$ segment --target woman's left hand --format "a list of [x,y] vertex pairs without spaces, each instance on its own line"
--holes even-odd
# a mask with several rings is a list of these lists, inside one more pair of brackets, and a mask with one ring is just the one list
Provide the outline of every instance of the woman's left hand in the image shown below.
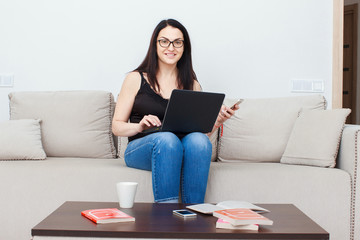
[[234,115],[235,111],[239,109],[239,105],[235,105],[235,108],[233,109],[224,105],[221,108],[216,121],[215,123],[215,127],[217,128],[221,126],[224,122],[232,116]]

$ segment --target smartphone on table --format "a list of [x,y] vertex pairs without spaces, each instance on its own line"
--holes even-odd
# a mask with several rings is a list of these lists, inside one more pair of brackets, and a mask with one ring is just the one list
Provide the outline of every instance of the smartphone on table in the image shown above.
[[188,210],[184,209],[181,209],[177,210],[173,210],[173,214],[177,216],[179,216],[185,218],[195,217],[197,216],[196,213],[194,213]]

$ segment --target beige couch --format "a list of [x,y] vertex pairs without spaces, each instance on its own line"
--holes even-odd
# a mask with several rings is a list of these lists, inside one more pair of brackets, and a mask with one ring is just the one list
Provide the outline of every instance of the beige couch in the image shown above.
[[[11,123],[22,123],[16,119],[42,119],[31,123],[32,131],[15,126],[2,128],[2,136],[7,133],[6,142],[13,142],[5,149],[0,149],[0,158],[12,161],[0,161],[0,188],[2,192],[0,199],[0,239],[31,239],[31,228],[66,201],[117,201],[115,184],[120,181],[138,181],[139,185],[135,201],[142,202],[153,202],[151,172],[127,168],[121,156],[126,146],[126,139],[122,138],[118,141],[111,135],[111,120],[115,101],[111,93],[99,91],[74,91],[72,92],[18,92],[9,94]],[[355,190],[358,184],[357,171],[360,126],[346,126],[338,138],[330,137],[336,144],[340,143],[336,167],[327,167],[311,166],[312,162],[282,162],[290,139],[294,140],[293,131],[299,119],[299,112],[306,110],[323,110],[327,104],[322,96],[297,97],[264,99],[246,99],[234,117],[225,124],[222,131],[212,137],[213,155],[205,201],[214,203],[226,200],[243,200],[255,203],[291,203],[295,205],[331,234],[330,240],[360,240],[360,228],[359,217],[355,214],[360,202],[359,191]],[[325,142],[312,148],[321,149]],[[229,104],[233,101],[227,98],[225,104]],[[33,133],[34,139],[28,138]]]

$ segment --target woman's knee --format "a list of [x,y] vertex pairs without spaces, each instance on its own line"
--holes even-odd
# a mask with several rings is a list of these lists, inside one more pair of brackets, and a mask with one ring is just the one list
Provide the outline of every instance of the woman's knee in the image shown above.
[[191,133],[184,137],[183,142],[183,144],[189,146],[193,146],[197,148],[199,150],[207,151],[211,151],[212,147],[212,145],[209,139],[205,134],[198,132],[193,132],[195,133]]
[[183,147],[181,142],[179,138],[174,134],[170,132],[160,132],[162,133],[157,133],[158,135],[154,141],[155,141],[155,147],[158,151],[162,151],[178,153],[181,154],[183,151]]

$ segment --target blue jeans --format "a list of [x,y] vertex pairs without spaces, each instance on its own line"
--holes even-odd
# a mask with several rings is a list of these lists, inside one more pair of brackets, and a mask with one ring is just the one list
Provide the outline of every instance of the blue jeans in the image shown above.
[[205,195],[211,159],[212,146],[208,137],[204,134],[196,132],[188,134],[180,140],[175,134],[168,132],[157,132],[132,141],[128,145],[125,152],[125,161],[128,167],[152,171],[152,179],[153,191],[155,202],[159,202],[179,199],[179,189],[181,188],[182,203],[203,203]]

